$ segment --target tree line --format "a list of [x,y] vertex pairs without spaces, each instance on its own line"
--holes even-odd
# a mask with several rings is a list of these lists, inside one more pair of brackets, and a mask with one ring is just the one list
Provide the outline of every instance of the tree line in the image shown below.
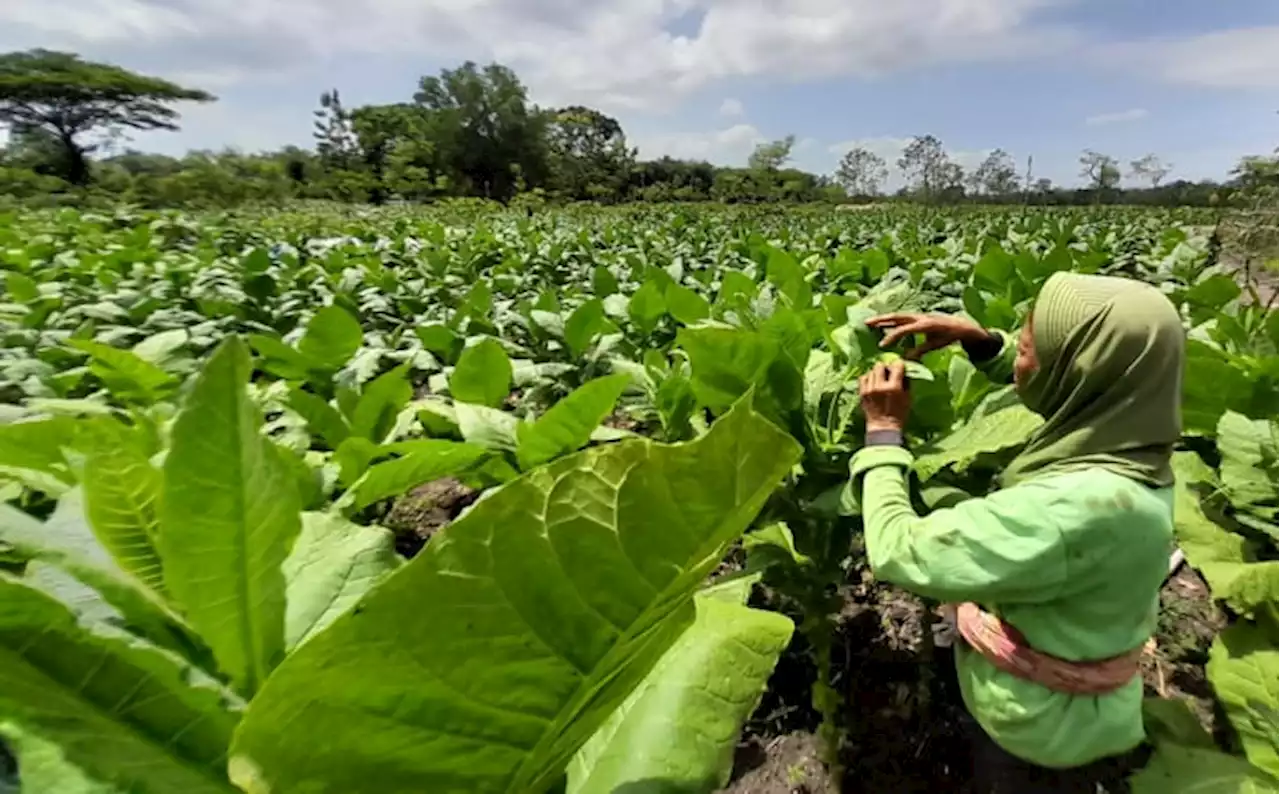
[[1250,182],[1275,182],[1275,157],[1245,158],[1227,182],[1163,182],[1173,167],[1153,153],[1129,162],[1127,171],[1138,187],[1121,187],[1121,164],[1111,156],[1088,150],[1079,157],[1084,187],[1060,187],[1034,173],[1030,159],[1021,172],[1011,155],[998,148],[967,172],[932,134],[914,137],[893,165],[902,176],[902,187],[889,196],[884,191],[891,164],[867,147],[851,148],[830,176],[789,167],[796,136],[759,143],[741,168],[666,157],[642,161],[617,120],[590,107],[540,108],[529,102],[526,88],[508,66],[469,63],[421,78],[414,94],[400,103],[347,107],[337,89],[322,92],[314,117],[313,148],[287,146],[275,152],[196,151],[179,158],[118,147],[127,130],[177,130],[179,103],[215,101],[211,93],[60,52],[34,50],[0,55],[0,123],[8,127],[8,143],[0,152],[0,193],[21,200],[71,200],[96,195],[154,206],[231,205],[303,198],[359,203],[420,202],[455,196],[546,201],[715,201],[728,203],[905,200],[943,204],[967,202],[1057,204],[1124,203],[1199,205],[1236,202]]

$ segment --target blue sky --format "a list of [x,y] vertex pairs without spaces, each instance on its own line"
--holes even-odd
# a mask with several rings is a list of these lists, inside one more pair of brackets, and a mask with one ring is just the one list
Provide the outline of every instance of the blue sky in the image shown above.
[[1152,151],[1174,166],[1169,178],[1222,178],[1242,154],[1270,152],[1277,146],[1277,4],[1270,0],[603,0],[32,0],[0,1],[0,50],[42,47],[67,49],[208,89],[221,101],[185,112],[182,132],[137,135],[133,146],[170,153],[231,146],[247,151],[310,143],[311,115],[321,90],[337,86],[349,105],[409,99],[420,76],[469,60],[503,62],[517,70],[540,105],[587,104],[616,115],[645,158],[666,154],[740,165],[759,141],[795,133],[794,165],[822,173],[831,173],[841,153],[854,145],[869,147],[892,162],[911,135],[934,134],[966,166],[998,146],[1060,184],[1079,182],[1077,158],[1088,147],[1128,161]]

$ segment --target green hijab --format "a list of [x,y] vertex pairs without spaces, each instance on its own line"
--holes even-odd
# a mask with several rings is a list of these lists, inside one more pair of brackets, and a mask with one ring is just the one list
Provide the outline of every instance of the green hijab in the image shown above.
[[1173,484],[1170,458],[1181,433],[1180,410],[1185,334],[1180,318],[1173,304],[1155,287],[1128,279],[1058,272],[1047,280],[1031,313],[1032,332],[1039,368],[1018,391],[1025,405],[1046,419],[1002,477],[1002,485],[1009,486],[1033,476],[1099,467],[1156,488]]

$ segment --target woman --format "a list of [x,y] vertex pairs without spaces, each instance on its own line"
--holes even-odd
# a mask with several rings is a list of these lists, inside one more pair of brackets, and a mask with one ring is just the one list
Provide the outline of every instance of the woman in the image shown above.
[[1180,435],[1179,403],[1185,334],[1176,310],[1157,289],[1135,281],[1060,272],[1048,279],[1017,342],[953,316],[889,315],[868,320],[870,326],[887,329],[885,347],[910,334],[924,334],[924,343],[908,357],[959,341],[973,361],[999,382],[1013,376],[1020,399],[1046,420],[1002,477],[999,492],[918,518],[909,500],[907,478],[913,459],[901,440],[910,405],[902,364],[879,365],[860,380],[860,393],[867,426],[866,446],[850,461],[853,478],[861,480],[867,554],[877,577],[934,599],[958,605],[957,673],[966,706],[988,739],[974,755],[979,791],[1094,791],[1087,765],[1134,749],[1144,739],[1138,660],[1156,625],[1159,592],[1173,545],[1171,453]]

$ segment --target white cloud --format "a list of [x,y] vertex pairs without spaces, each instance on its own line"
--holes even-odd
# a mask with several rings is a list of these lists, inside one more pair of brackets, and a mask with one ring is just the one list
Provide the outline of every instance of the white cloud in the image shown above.
[[743,104],[740,100],[733,98],[726,98],[721,104],[719,110],[720,115],[726,117],[740,117],[744,115],[744,108]]
[[1101,48],[1100,55],[1105,61],[1142,72],[1175,84],[1225,89],[1274,87],[1280,82],[1277,61],[1280,54],[1280,27],[1257,27],[1218,31],[1184,38],[1133,42]]
[[681,132],[637,137],[636,142],[641,157],[646,159],[667,156],[680,159],[705,160],[718,165],[744,166],[755,145],[767,140],[756,127],[750,124],[740,123],[724,129],[707,132]]
[[[773,77],[872,76],[934,63],[974,61],[1053,50],[1070,36],[1034,23],[1035,12],[1055,0],[721,0],[603,0],[585,5],[569,0],[365,0],[256,0],[252,4],[219,0],[8,0],[0,3],[0,46],[67,46],[95,58],[112,56],[141,65],[163,64],[163,73],[217,71],[233,66],[267,72],[354,54],[415,55],[429,50],[442,58],[493,58],[513,66],[530,85],[536,100],[547,103],[586,102],[616,109],[662,108],[719,79],[765,75]],[[667,28],[685,20],[698,20],[691,35],[674,34]]]
[[1146,118],[1149,114],[1147,110],[1142,108],[1133,108],[1122,111],[1103,113],[1090,116],[1085,119],[1085,126],[1103,126],[1113,124],[1137,121]]

